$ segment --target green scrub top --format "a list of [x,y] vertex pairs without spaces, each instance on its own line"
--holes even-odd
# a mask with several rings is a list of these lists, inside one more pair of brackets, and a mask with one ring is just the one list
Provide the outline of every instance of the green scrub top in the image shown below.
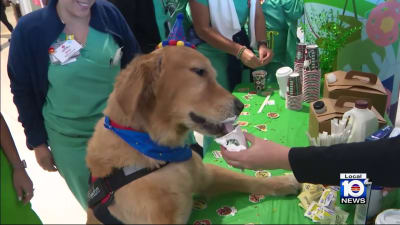
[[17,199],[17,194],[14,188],[13,181],[13,170],[11,165],[7,159],[4,153],[2,148],[0,148],[1,175],[1,180],[0,191],[1,189],[0,198],[0,224],[42,224],[41,220],[35,212],[31,208],[31,204],[29,203],[25,205]]
[[[90,27],[86,44],[80,51],[80,55],[76,61],[65,65],[53,64],[49,65],[48,73],[49,87],[45,103],[42,111],[46,130],[48,137],[48,143],[51,149],[54,160],[58,170],[65,180],[69,188],[84,209],[87,209],[87,199],[89,172],[85,162],[87,142],[93,133],[95,125],[102,116],[109,94],[112,92],[115,79],[120,70],[120,62],[117,62],[115,66],[110,63],[119,47],[110,34],[100,32]],[[65,33],[59,35],[59,40],[65,40]]]
[[[110,63],[119,47],[111,35],[100,32],[90,27],[88,34],[86,46],[80,51],[80,55],[75,62],[64,65],[50,63],[48,73],[49,86],[45,104],[43,108],[43,114],[45,121],[45,125],[55,131],[70,137],[78,136],[90,137],[94,129],[94,125],[102,116],[102,112],[106,105],[107,99],[113,88],[114,81],[116,76],[120,70],[120,63],[113,65]],[[65,40],[65,33],[61,33],[58,39]]]

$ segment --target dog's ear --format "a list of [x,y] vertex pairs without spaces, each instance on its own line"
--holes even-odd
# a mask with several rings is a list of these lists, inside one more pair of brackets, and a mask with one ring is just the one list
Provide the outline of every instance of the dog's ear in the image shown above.
[[139,101],[145,102],[149,102],[150,98],[154,97],[153,94],[153,84],[158,78],[161,72],[161,65],[162,59],[161,54],[155,53],[144,55],[136,57],[121,73],[117,78],[117,82],[115,86],[115,93],[116,99],[118,103],[122,109],[125,115],[129,116],[136,111]]

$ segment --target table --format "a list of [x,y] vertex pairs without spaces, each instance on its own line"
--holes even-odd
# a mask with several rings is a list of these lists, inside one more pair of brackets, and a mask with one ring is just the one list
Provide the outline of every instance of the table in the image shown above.
[[[189,220],[189,224],[197,223],[201,224],[202,220],[208,220],[213,224],[246,224],[250,223],[257,224],[313,224],[312,221],[304,216],[304,210],[298,206],[299,202],[296,195],[281,197],[267,197],[258,203],[253,203],[249,201],[249,194],[234,193],[221,196],[215,197],[207,201],[207,207],[204,209],[193,209],[192,214]],[[246,121],[250,124],[241,128],[259,137],[268,139],[286,146],[295,147],[301,147],[309,145],[308,139],[305,133],[308,129],[309,109],[309,103],[303,103],[303,108],[299,111],[295,111],[287,110],[285,106],[285,100],[280,97],[277,89],[277,85],[270,85],[266,88],[274,89],[270,99],[275,101],[275,105],[267,105],[260,114],[256,114],[258,110],[265,98],[264,96],[253,95],[251,99],[247,100],[243,97],[250,91],[254,91],[253,84],[239,84],[232,94],[239,98],[244,104],[250,104],[250,107],[243,110],[245,112],[249,112],[249,115],[241,115],[238,120],[241,121]],[[212,151],[219,151],[219,146],[214,142],[211,147],[211,151],[206,152],[204,159],[204,163],[211,163],[241,173],[240,170],[228,166],[226,162],[221,158],[215,158]],[[396,204],[400,208],[400,191],[389,193],[384,202],[384,208],[389,208]],[[237,211],[236,215],[222,216],[217,215],[217,209],[224,206],[235,207]],[[347,223],[352,225],[354,214],[355,205],[341,205],[337,202],[344,210],[350,213]],[[267,170],[274,176],[283,175],[289,171],[279,169],[277,170]],[[254,127],[259,124],[267,124],[267,131],[263,132]],[[279,114],[279,118],[273,119],[267,117],[267,112],[275,112]],[[245,169],[244,173],[248,175],[254,176],[255,171]],[[206,201],[201,196],[194,196],[194,201]]]

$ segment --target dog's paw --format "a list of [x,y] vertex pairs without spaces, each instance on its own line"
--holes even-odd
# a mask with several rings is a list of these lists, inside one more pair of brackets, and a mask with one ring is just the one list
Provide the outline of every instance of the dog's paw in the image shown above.
[[149,159],[149,165],[150,169],[158,169],[162,166],[166,164],[166,162],[164,161],[159,160]]
[[285,195],[298,194],[301,189],[301,185],[297,180],[293,174],[289,174],[289,175],[280,176],[268,178],[271,183],[270,184],[273,188],[272,195]]

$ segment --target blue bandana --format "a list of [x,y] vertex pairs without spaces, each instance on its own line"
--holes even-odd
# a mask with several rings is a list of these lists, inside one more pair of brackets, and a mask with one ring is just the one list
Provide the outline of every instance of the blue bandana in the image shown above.
[[161,146],[154,142],[147,133],[135,131],[133,129],[121,127],[117,127],[111,123],[109,117],[106,116],[104,126],[112,131],[126,142],[131,146],[143,154],[149,157],[159,160],[170,162],[181,162],[190,159],[192,156],[192,150],[186,146],[182,147],[172,148],[164,146]]

